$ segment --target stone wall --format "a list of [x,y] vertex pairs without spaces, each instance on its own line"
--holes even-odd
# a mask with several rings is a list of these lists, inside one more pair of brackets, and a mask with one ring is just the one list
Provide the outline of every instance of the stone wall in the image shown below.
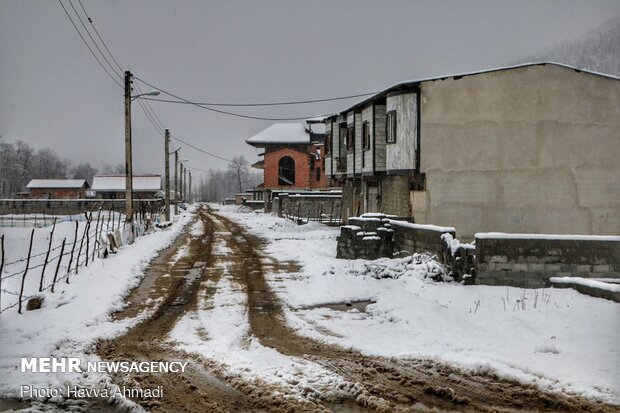
[[620,236],[578,236],[484,233],[476,234],[475,245],[461,243],[455,238],[456,232],[454,228],[415,224],[394,219],[396,217],[378,213],[349,218],[348,225],[342,227],[337,246],[337,257],[347,259],[373,259],[426,252],[435,255],[440,262],[446,266],[451,276],[460,281],[464,280],[466,284],[503,285],[528,288],[550,287],[550,277],[615,278],[620,278]]
[[402,221],[390,220],[394,233],[395,252],[405,252],[409,254],[424,252],[428,252],[433,254],[443,261],[443,255],[446,247],[446,243],[442,238],[442,234],[450,234],[453,238],[455,235],[455,229],[451,227],[439,227],[431,225],[426,225],[414,224]]
[[535,288],[550,286],[549,277],[616,278],[620,278],[620,236],[572,236],[523,234],[479,233],[476,237],[475,253],[477,264],[475,283],[489,285],[504,285]]
[[403,217],[412,217],[412,210],[409,193],[411,179],[410,179],[409,175],[386,175],[381,181],[380,188],[380,194],[381,198],[380,209],[383,213],[395,215]]
[[[393,231],[390,227],[389,222],[380,222],[364,222],[363,227],[351,224],[347,225],[341,227],[341,233],[338,238],[337,251],[337,258],[354,259],[362,258],[371,260],[383,257],[391,257],[394,249],[393,235]],[[360,220],[352,218],[349,220],[356,222]],[[364,231],[364,227],[369,229]]]
[[[408,254],[426,252],[436,255],[439,260],[449,266],[455,263],[455,255],[450,252],[450,243],[442,238],[445,233],[453,239],[455,232],[454,228],[414,224],[404,221],[395,220],[396,217],[379,213],[369,213],[361,216],[349,218],[348,225],[342,227],[337,246],[337,257],[348,259],[376,259],[382,257],[392,257],[399,254]],[[473,253],[468,256],[473,258]],[[468,253],[463,253],[464,257]],[[462,274],[461,270],[458,274]]]
[[[14,199],[6,200],[0,200],[0,214],[26,214],[43,213],[53,215],[63,215],[78,214],[84,212],[89,211],[93,208],[99,208],[103,205],[104,210],[113,210],[123,212],[125,209],[125,199],[106,200],[94,199],[74,199],[72,200],[62,199],[41,200],[37,199]],[[151,208],[161,208],[163,205],[163,200],[142,200],[134,199],[134,208],[139,209],[143,205],[149,213]]]

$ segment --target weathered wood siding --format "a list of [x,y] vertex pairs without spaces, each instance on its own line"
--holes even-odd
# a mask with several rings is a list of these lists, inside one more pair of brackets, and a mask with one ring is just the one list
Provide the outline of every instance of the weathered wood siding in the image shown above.
[[361,112],[356,112],[355,115],[355,175],[360,174],[362,170],[363,143],[362,142],[362,116]]
[[388,96],[386,110],[389,111],[395,110],[397,118],[396,143],[390,143],[386,144],[386,168],[387,172],[394,171],[415,170],[415,154],[417,142],[417,106],[415,93],[402,93],[392,96]]
[[372,133],[374,120],[373,117],[373,104],[371,103],[365,107],[362,111],[361,116],[361,123],[366,122],[368,122],[370,130],[370,146],[367,150],[363,148],[363,138],[362,134],[363,130],[362,125],[360,124],[360,134],[361,138],[360,145],[362,149],[363,163],[361,170],[364,173],[373,173],[373,159],[374,155],[372,141],[374,138]]
[[[347,149],[347,176],[351,178],[354,174],[355,168],[355,155],[354,150]],[[355,124],[354,117],[354,112],[352,111],[347,114],[347,127],[351,127]],[[345,136],[345,148],[346,146],[346,134]]]
[[384,172],[386,169],[386,105],[379,105],[375,104],[374,109],[374,137],[373,135],[374,144],[375,171],[380,172]]

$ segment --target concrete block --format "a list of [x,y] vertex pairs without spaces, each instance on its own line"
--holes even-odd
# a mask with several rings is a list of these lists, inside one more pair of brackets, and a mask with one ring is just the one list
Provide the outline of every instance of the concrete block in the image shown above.
[[590,265],[577,265],[576,267],[576,271],[579,272],[590,272],[592,266]]
[[592,267],[592,271],[594,272],[607,273],[611,271],[611,270],[609,265],[598,264],[600,265],[593,265]]
[[535,272],[544,272],[545,270],[545,265],[541,263],[529,263],[528,265],[527,263],[528,271]]
[[508,260],[507,256],[503,255],[494,255],[489,258],[489,262],[494,263],[507,263],[508,261]]
[[511,270],[517,272],[524,272],[528,271],[528,265],[524,263],[515,263],[511,264]]
[[561,265],[559,264],[546,264],[545,266],[545,270],[548,272],[552,272],[556,273],[561,271]]

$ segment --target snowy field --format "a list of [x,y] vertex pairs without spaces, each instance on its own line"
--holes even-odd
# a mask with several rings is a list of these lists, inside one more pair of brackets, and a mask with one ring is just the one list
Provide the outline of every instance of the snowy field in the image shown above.
[[[411,266],[399,279],[377,279],[363,274],[364,266],[372,263],[364,260],[339,260],[335,258],[338,229],[314,223],[299,226],[291,221],[233,206],[214,206],[225,216],[248,227],[251,231],[269,241],[265,247],[266,252],[282,261],[296,260],[303,267],[300,273],[269,275],[271,287],[290,308],[287,313],[288,322],[301,334],[327,342],[357,349],[364,354],[438,359],[469,369],[494,371],[503,376],[553,389],[576,393],[607,402],[620,403],[620,305],[611,301],[589,297],[569,289],[549,289],[527,290],[509,287],[465,286],[458,283],[439,283],[423,277],[428,272],[418,266]],[[325,304],[361,301],[373,301],[363,312],[353,308],[348,311],[326,307]],[[220,349],[225,349],[229,343],[221,343]]]
[[[138,284],[145,268],[158,252],[172,242],[192,216],[191,211],[179,216],[171,227],[137,238],[134,244],[120,248],[119,252],[106,259],[97,259],[86,267],[81,267],[78,275],[71,275],[69,285],[63,280],[57,284],[55,294],[47,290],[40,294],[44,299],[42,308],[35,311],[24,311],[21,315],[17,313],[17,308],[11,308],[0,315],[0,396],[19,397],[19,386],[28,384],[37,387],[61,386],[66,382],[87,386],[98,384],[104,377],[94,375],[70,373],[47,374],[37,373],[21,373],[19,360],[23,357],[78,357],[90,361],[98,361],[98,356],[85,353],[94,339],[118,334],[137,320],[111,322],[110,314],[124,306],[124,298],[130,290]],[[31,228],[0,228],[0,234],[5,234],[6,261],[10,262],[27,256]],[[76,224],[70,221],[57,224],[54,234],[54,246],[66,236],[68,245],[73,239]],[[47,251],[51,226],[35,230],[33,255]],[[37,293],[42,267],[30,271],[26,279],[25,295]],[[19,291],[22,276],[14,276],[3,281],[2,288],[8,291]],[[9,294],[2,294],[2,307],[8,304],[4,300],[17,300]],[[53,273],[46,271],[44,285],[50,284]],[[19,266],[25,267],[25,263],[10,265],[3,276]],[[81,235],[85,223],[81,221],[77,232]],[[44,254],[35,259],[44,261]],[[30,267],[39,263],[35,260]]]

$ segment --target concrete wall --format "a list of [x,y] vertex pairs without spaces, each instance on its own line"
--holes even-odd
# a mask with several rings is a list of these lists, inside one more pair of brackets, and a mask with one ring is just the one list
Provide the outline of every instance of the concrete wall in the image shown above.
[[415,157],[417,130],[417,106],[415,93],[401,93],[390,96],[388,95],[386,103],[386,112],[396,110],[397,124],[396,139],[396,143],[386,143],[386,169],[388,172],[392,171],[413,170],[415,167]]
[[550,286],[549,277],[620,278],[620,237],[609,237],[609,239],[600,239],[584,237],[543,237],[525,236],[521,239],[496,236],[492,234],[477,234],[475,252],[477,264],[475,283],[489,285],[505,285],[535,288]]
[[[427,211],[424,222],[458,227],[461,238],[471,239],[477,231],[496,231],[520,233],[585,234],[620,234],[620,82],[615,80],[552,65],[519,68],[451,79],[423,82],[421,88],[421,171],[427,174]],[[388,98],[388,111],[404,96]],[[392,158],[388,144],[388,169]]]

